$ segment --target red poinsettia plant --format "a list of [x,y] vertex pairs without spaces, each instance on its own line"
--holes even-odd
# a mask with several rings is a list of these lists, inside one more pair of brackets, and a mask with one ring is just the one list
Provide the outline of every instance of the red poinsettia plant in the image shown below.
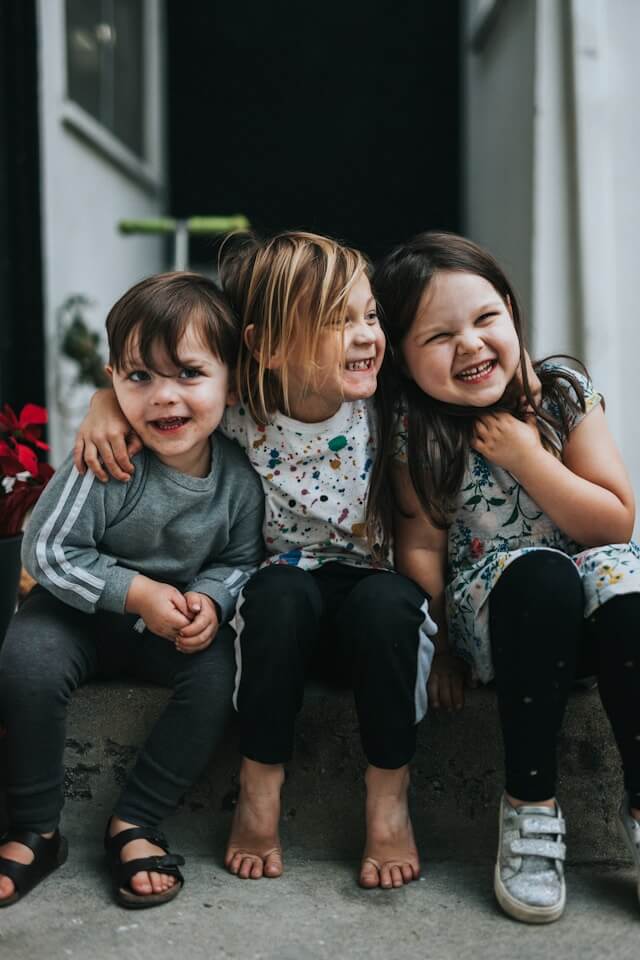
[[53,473],[53,468],[47,463],[39,460],[38,451],[48,451],[48,446],[42,439],[42,429],[48,418],[46,409],[34,404],[25,404],[18,418],[9,404],[5,404],[0,415],[0,537],[15,536],[21,532],[26,514],[37,500]]

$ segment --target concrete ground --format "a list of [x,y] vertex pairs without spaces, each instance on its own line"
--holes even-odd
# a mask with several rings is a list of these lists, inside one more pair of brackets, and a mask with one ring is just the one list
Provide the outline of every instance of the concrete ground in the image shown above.
[[355,883],[355,862],[289,860],[287,874],[278,880],[240,881],[228,875],[215,859],[190,856],[186,870],[187,884],[179,899],[168,905],[147,911],[126,911],[113,905],[98,845],[74,848],[69,863],[22,902],[0,913],[0,956],[5,960],[168,960],[172,958],[236,960],[443,960],[508,960],[560,960],[637,959],[640,948],[640,911],[631,870],[618,866],[585,864],[569,867],[569,902],[564,918],[548,927],[528,927],[504,917],[492,900],[491,863],[465,865],[450,861],[425,864],[423,879],[406,888],[389,892],[360,890]]
[[[0,960],[166,960],[176,957],[186,960],[430,960],[571,960],[626,960],[640,956],[640,911],[633,876],[615,832],[615,811],[621,791],[619,760],[595,690],[574,695],[561,739],[559,795],[568,824],[568,906],[564,919],[548,927],[527,927],[504,916],[493,902],[491,861],[497,840],[497,804],[502,786],[502,762],[494,697],[490,690],[474,692],[461,716],[434,716],[421,727],[411,792],[414,825],[424,867],[423,879],[398,891],[361,891],[356,884],[357,859],[362,848],[363,760],[351,698],[325,694],[310,696],[298,726],[296,752],[283,793],[282,835],[288,872],[279,880],[241,881],[227,874],[220,863],[237,791],[237,746],[233,735],[174,816],[164,824],[174,850],[186,856],[186,888],[175,902],[154,910],[126,911],[113,904],[100,844],[103,827],[138,748],[166,700],[167,692],[128,684],[91,685],[77,693],[69,712],[63,828],[72,848],[68,864],[20,903],[0,912]],[[0,740],[0,782],[3,766]]]

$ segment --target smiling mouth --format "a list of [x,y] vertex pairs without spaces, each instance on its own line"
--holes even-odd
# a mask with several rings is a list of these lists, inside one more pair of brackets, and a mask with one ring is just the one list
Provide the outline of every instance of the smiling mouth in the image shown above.
[[150,422],[151,426],[165,433],[176,431],[189,422],[190,418],[184,417],[172,417],[168,418],[163,418],[151,421]]
[[374,369],[375,357],[371,357],[366,359],[347,362],[346,367],[347,371],[354,372]]
[[461,380],[466,383],[477,383],[485,380],[490,376],[497,364],[497,360],[493,359],[467,368],[456,374],[455,378]]

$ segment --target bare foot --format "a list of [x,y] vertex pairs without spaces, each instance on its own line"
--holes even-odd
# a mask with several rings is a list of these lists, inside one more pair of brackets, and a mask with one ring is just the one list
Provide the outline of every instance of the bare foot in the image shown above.
[[283,765],[262,764],[243,757],[240,773],[240,793],[235,811],[229,840],[224,862],[230,872],[243,879],[278,878],[283,872],[282,854],[278,829],[280,810],[280,792],[284,777]]
[[[176,878],[168,875],[155,872],[142,871],[133,875],[129,883],[134,893],[141,895],[148,895],[154,893],[162,893],[173,887],[176,882]],[[152,856],[165,856],[166,850],[143,839],[135,839],[124,845],[120,853],[121,862],[128,862],[132,860]],[[140,826],[112,816],[109,833],[112,837],[124,830]]]
[[365,775],[367,792],[366,807],[366,826],[367,836],[359,879],[360,886],[367,888],[381,887],[387,889],[400,887],[419,878],[420,865],[408,809],[407,794],[409,783],[409,771],[407,765],[394,771],[369,766]]
[[[28,865],[34,860],[34,854],[31,849],[20,843],[14,841],[10,841],[0,846],[0,857],[22,864]],[[0,874],[0,901],[11,897],[15,891],[15,886],[13,882],[9,877]],[[49,839],[53,836],[53,832],[40,834],[45,838]]]

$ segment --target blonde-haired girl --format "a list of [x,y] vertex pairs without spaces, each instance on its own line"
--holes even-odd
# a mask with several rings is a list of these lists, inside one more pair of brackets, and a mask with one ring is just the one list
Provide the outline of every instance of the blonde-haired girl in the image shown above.
[[[266,501],[264,535],[269,556],[265,565],[241,593],[237,616],[235,704],[241,721],[241,789],[225,861],[231,872],[245,879],[280,876],[283,868],[278,826],[283,767],[292,753],[294,720],[302,702],[305,679],[313,662],[328,679],[352,685],[368,767],[365,775],[367,836],[359,880],[364,887],[398,887],[419,877],[419,863],[407,807],[408,767],[415,748],[416,726],[427,709],[426,687],[433,651],[426,595],[411,581],[391,572],[388,560],[372,548],[374,524],[367,515],[369,476],[377,452],[372,402],[386,346],[370,285],[368,264],[360,253],[321,236],[292,232],[261,243],[250,237],[223,250],[220,268],[224,288],[242,324],[242,339],[237,382],[242,404],[227,411],[223,429],[242,446],[262,480]],[[128,426],[113,409],[113,398],[102,393],[80,432],[77,459],[105,477],[97,455],[117,474],[130,469],[124,439]],[[105,438],[118,434],[117,448]]]

